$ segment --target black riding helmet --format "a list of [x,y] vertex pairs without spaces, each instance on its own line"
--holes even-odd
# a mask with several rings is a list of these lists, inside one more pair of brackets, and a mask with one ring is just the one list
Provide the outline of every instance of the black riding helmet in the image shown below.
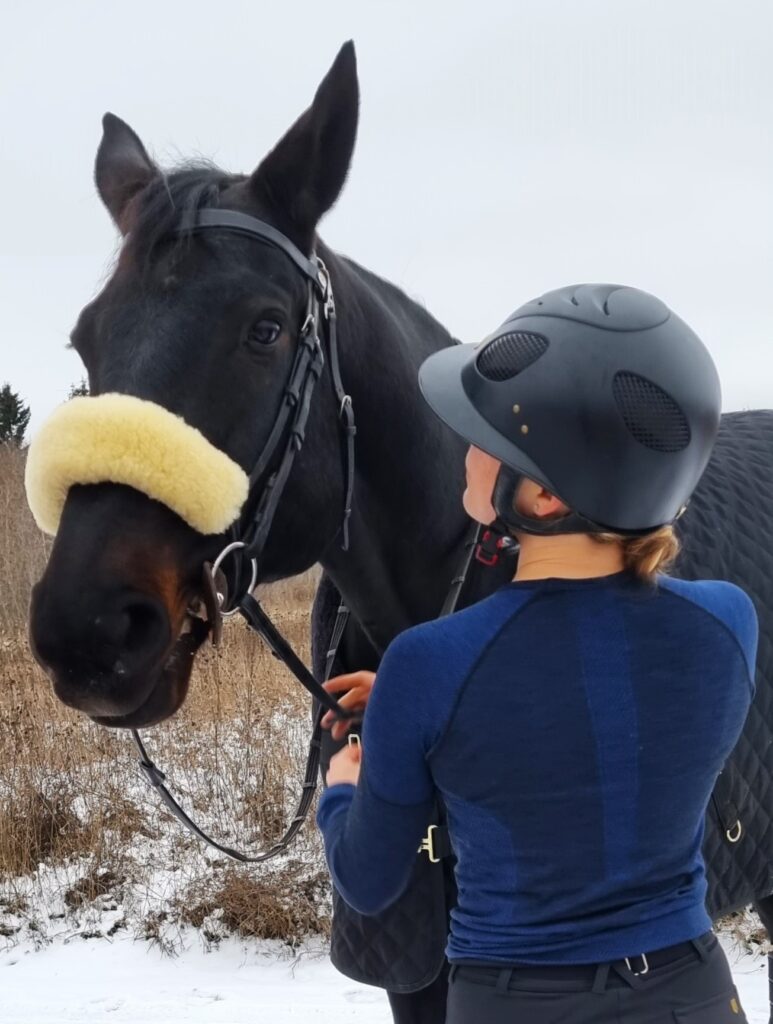
[[[539,533],[613,532],[632,535],[645,533],[674,521],[680,515],[707,465],[719,425],[721,397],[718,375],[710,355],[696,334],[657,298],[633,288],[605,283],[561,288],[523,305],[479,346],[459,345],[433,354],[420,367],[419,382],[423,395],[437,415],[463,438],[503,462],[492,499],[496,512],[509,528]],[[565,518],[546,521],[522,515],[513,509],[514,494],[523,476],[540,483],[573,510]]]

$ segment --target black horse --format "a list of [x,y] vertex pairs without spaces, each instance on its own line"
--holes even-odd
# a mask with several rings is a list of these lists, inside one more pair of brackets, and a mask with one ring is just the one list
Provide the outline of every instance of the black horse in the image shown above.
[[[249,473],[260,455],[280,406],[305,310],[305,283],[282,251],[226,230],[195,234],[178,231],[183,218],[206,207],[242,211],[274,226],[306,254],[315,248],[328,267],[337,299],[342,374],[358,415],[356,495],[348,552],[340,544],[340,514],[344,489],[337,407],[327,367],[314,395],[306,435],[279,507],[260,566],[262,580],[283,579],[321,562],[325,575],[315,607],[316,633],[324,635],[330,607],[342,594],[352,613],[339,657],[339,668],[374,668],[389,641],[404,628],[437,615],[461,555],[469,526],[460,506],[464,446],[430,414],[419,397],[415,377],[424,357],[455,341],[427,312],[390,284],[329,250],[316,236],[317,223],[338,197],[349,167],[357,126],[358,90],[353,46],[345,45],[307,110],[250,176],[229,175],[211,166],[187,166],[162,175],[128,125],[107,114],[96,164],[96,187],[125,239],[113,274],[100,295],[83,310],[71,339],[87,367],[91,393],[120,392],[151,400],[184,418]],[[207,633],[189,620],[188,610],[201,592],[201,566],[222,548],[224,537],[199,535],[165,506],[126,486],[105,483],[71,488],[47,570],[33,592],[31,643],[61,699],[106,725],[140,727],[173,715],[185,699],[193,656]],[[754,901],[773,928],[773,863],[768,844],[773,748],[769,726],[773,681],[773,569],[767,510],[773,500],[773,412],[725,415],[715,456],[683,522],[685,545],[682,573],[729,578],[751,592],[762,626],[757,697],[747,728],[710,811],[706,843],[714,914]],[[383,916],[366,920],[338,905],[333,942],[334,960],[346,974],[387,988],[396,1021],[444,1020],[444,943],[451,886],[449,863],[432,864],[421,854],[409,892]],[[477,578],[465,596],[468,601],[493,589],[503,577],[494,570]]]

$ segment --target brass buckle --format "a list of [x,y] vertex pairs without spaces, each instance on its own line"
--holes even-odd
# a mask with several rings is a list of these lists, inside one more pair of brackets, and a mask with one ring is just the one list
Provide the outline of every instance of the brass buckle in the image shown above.
[[434,842],[434,834],[438,826],[433,824],[428,827],[426,836],[422,840],[417,852],[419,853],[426,852],[431,863],[439,863],[441,858],[436,856]]

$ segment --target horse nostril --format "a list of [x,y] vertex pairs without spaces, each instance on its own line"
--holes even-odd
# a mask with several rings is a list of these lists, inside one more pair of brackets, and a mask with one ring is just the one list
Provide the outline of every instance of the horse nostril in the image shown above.
[[152,598],[142,595],[132,594],[119,603],[112,611],[101,613],[93,619],[94,638],[96,642],[95,653],[99,652],[98,659],[106,669],[112,669],[117,675],[124,675],[138,668],[143,662],[152,660],[166,645],[169,632],[168,618],[161,604]]
[[146,651],[150,647],[155,648],[160,642],[166,643],[166,616],[153,601],[145,599],[141,601],[135,600],[131,602],[125,610],[128,620],[128,627],[126,631],[124,642],[124,650],[130,654]]

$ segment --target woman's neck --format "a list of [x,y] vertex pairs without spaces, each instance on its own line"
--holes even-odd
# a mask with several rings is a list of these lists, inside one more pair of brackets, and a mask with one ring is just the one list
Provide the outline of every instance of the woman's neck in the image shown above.
[[537,580],[552,577],[576,579],[606,576],[623,571],[625,567],[622,546],[618,543],[599,543],[587,535],[577,534],[549,537],[543,537],[521,534],[518,537],[520,544],[518,567],[513,581]]

